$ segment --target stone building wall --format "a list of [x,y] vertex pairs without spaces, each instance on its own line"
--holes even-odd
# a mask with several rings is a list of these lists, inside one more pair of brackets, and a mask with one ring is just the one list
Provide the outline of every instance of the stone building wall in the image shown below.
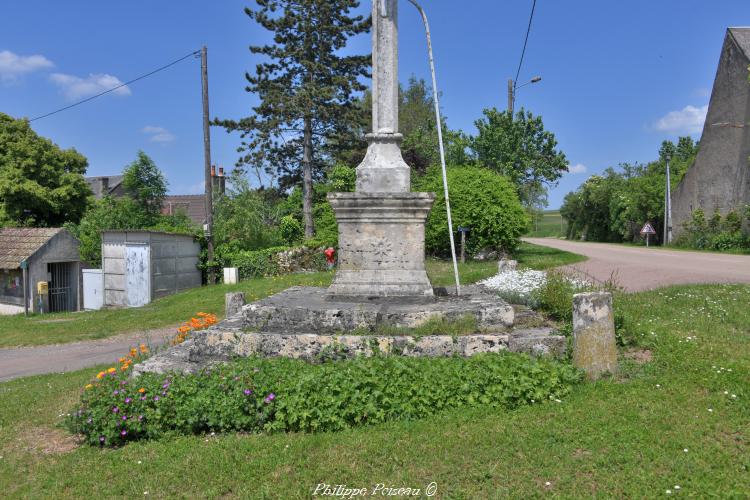
[[673,193],[673,235],[678,236],[683,230],[683,225],[690,220],[692,211],[700,207],[709,217],[716,211],[725,214],[732,210],[741,211],[750,201],[750,84],[748,80],[748,67],[750,63],[750,28],[729,28],[724,41],[705,123],[696,160]]

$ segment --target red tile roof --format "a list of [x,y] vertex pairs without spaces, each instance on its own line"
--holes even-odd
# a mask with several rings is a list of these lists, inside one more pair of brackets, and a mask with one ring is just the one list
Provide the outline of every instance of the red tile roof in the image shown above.
[[52,238],[60,232],[65,230],[62,228],[0,228],[0,269],[15,269],[19,268],[22,261],[30,257],[40,249]]

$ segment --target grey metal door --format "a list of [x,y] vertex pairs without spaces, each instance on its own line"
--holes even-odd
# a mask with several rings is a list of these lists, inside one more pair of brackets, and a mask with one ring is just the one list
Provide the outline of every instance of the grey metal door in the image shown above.
[[70,263],[48,263],[48,273],[50,274],[49,291],[49,306],[50,312],[74,311],[75,309],[73,289],[74,283],[72,272],[73,265]]
[[125,250],[126,292],[127,303],[128,307],[138,307],[150,303],[150,264],[149,247],[145,244],[126,244]]

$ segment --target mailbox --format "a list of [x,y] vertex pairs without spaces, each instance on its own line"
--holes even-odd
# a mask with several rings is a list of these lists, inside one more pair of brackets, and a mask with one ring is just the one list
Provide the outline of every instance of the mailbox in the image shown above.
[[48,295],[49,290],[49,286],[48,282],[44,281],[39,281],[41,282],[37,282],[37,293],[40,295]]

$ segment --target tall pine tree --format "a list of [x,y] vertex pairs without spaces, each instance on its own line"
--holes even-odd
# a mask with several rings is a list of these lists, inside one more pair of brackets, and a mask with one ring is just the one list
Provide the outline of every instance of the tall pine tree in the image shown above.
[[246,72],[247,85],[246,91],[257,94],[260,100],[251,116],[238,120],[214,120],[215,124],[223,126],[229,131],[239,131],[243,139],[238,164],[257,168],[260,164],[276,179],[282,189],[302,182],[305,237],[311,237],[314,233],[312,210],[313,179],[322,175],[323,147],[330,141],[340,141],[341,132],[351,129],[350,123],[359,119],[354,99],[366,88],[360,81],[360,77],[369,77],[370,55],[342,55],[341,51],[351,37],[368,31],[371,23],[370,17],[353,16],[351,11],[359,6],[358,0],[256,0],[257,9],[245,8],[245,14],[273,34],[273,45],[250,46],[251,53],[266,56],[266,60],[257,65],[254,76]]

